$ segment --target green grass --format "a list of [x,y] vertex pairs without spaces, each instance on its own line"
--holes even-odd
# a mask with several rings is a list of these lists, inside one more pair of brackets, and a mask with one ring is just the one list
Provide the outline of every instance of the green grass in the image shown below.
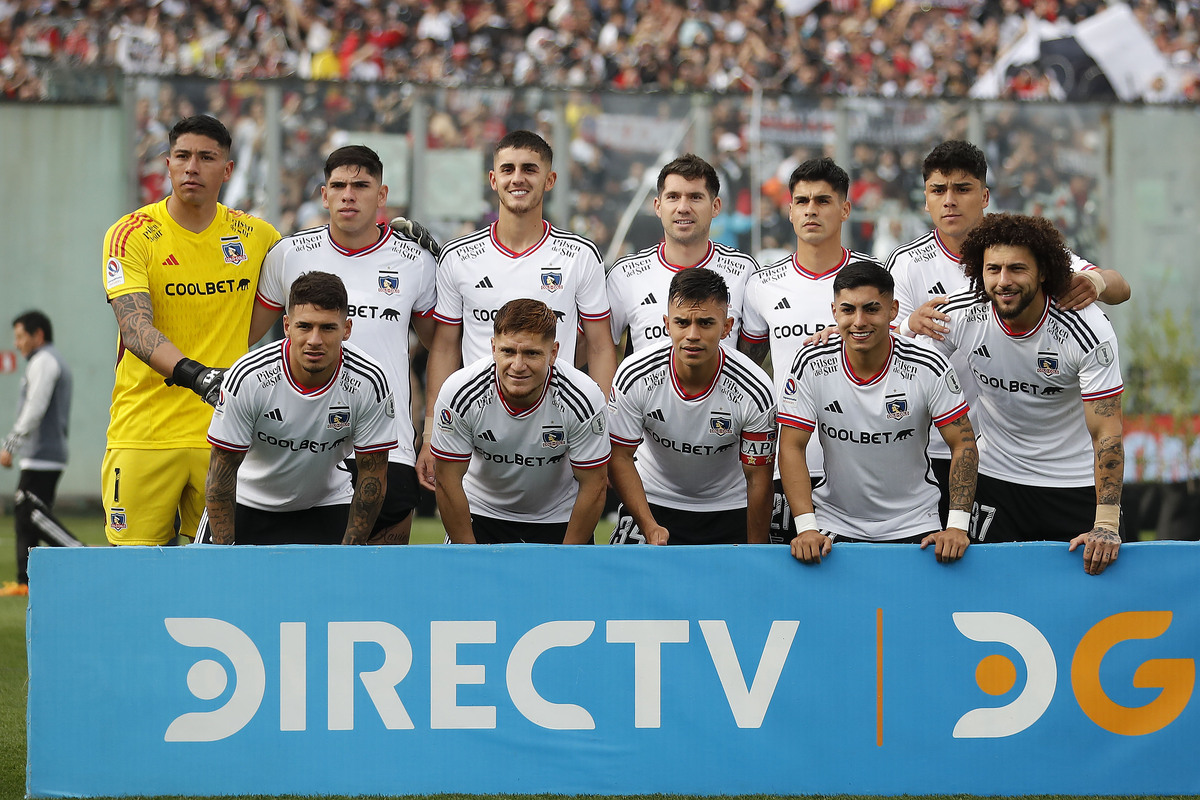
[[[26,602],[21,598],[0,598],[0,800],[23,798],[25,785],[27,669],[25,642],[25,618]],[[102,519],[97,512],[86,515],[64,515],[61,520],[76,535],[89,544],[104,544]],[[10,581],[15,574],[15,549],[11,515],[0,518],[0,578]],[[418,519],[414,526],[413,543],[440,543],[444,536],[440,523],[432,519]],[[493,797],[517,800],[548,800],[556,795],[498,795]],[[866,800],[870,796],[850,795],[812,795],[823,800]],[[965,795],[905,796],[922,800],[948,800],[970,797]],[[598,540],[606,540],[612,524],[602,521],[596,532]],[[467,800],[471,795],[446,794],[432,796],[438,800]],[[661,800],[695,800],[679,796],[653,795]],[[768,800],[771,795],[746,795],[744,800]],[[1032,795],[1032,800],[1050,800],[1058,795]],[[1095,796],[1087,800],[1107,800],[1108,796]],[[185,796],[174,795],[171,800],[188,800]],[[298,795],[282,795],[278,797],[300,799]],[[333,796],[329,800],[349,800],[341,796]],[[246,798],[265,798],[265,795],[247,795]]]

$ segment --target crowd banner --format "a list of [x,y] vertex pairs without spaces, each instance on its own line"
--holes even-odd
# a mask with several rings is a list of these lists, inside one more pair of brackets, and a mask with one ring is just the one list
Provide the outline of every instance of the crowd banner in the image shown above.
[[1089,577],[1065,544],[976,545],[956,564],[941,564],[915,545],[838,545],[820,565],[802,565],[780,546],[630,547],[492,546],[331,547],[37,548],[32,552],[29,616],[28,793],[34,797],[121,795],[532,793],[581,794],[1200,794],[1200,701],[1195,696],[1195,663],[1200,654],[1200,543],[1127,544],[1105,574]]

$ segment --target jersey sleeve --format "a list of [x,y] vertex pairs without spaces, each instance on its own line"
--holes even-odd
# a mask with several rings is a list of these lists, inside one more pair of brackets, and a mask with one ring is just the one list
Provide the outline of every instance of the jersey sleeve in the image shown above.
[[969,408],[955,369],[947,362],[944,371],[933,380],[929,396],[929,411],[931,420],[936,427],[942,427],[959,419],[968,413]]
[[606,288],[603,264],[586,249],[576,299],[576,303],[581,320],[600,320],[608,318],[610,314],[610,306]]
[[383,398],[377,400],[373,392],[360,392],[361,406],[356,415],[353,433],[354,451],[358,453],[386,452],[398,447],[398,439],[394,399],[391,389],[385,382],[381,392]]
[[435,311],[437,298],[437,264],[432,255],[422,250],[422,256],[420,262],[420,278],[418,296],[413,306],[413,310],[418,316],[427,317]]
[[1069,265],[1072,272],[1081,272],[1087,270],[1098,270],[1099,267],[1083,258],[1072,251],[1068,251],[1069,257]]
[[460,325],[463,321],[463,297],[457,286],[456,271],[457,258],[453,251],[443,254],[436,267],[436,304],[433,316],[440,322],[453,325]]
[[244,453],[249,450],[253,440],[254,425],[258,417],[258,412],[249,381],[240,382],[243,390],[240,396],[226,390],[232,383],[227,376],[220,393],[219,401],[213,412],[207,438],[210,444],[225,450]]
[[285,260],[283,247],[272,247],[265,256],[261,268],[256,300],[262,305],[273,310],[283,309],[286,303],[286,293],[284,285],[284,274]]
[[1079,370],[1080,395],[1085,402],[1098,400],[1119,395],[1123,390],[1123,386],[1115,335],[1110,330],[1107,337],[1103,339],[1084,357]]
[[449,401],[459,389],[461,381],[455,378],[460,373],[456,373],[446,380],[440,390],[434,408],[434,425],[430,445],[432,454],[439,459],[449,461],[470,461],[473,447],[473,434],[469,420],[450,409]]
[[608,303],[610,307],[610,326],[614,344],[619,343],[622,335],[629,324],[622,272],[619,268],[614,268],[606,278],[606,290]]
[[769,324],[759,310],[760,294],[764,288],[760,280],[752,274],[747,282],[743,299],[741,336],[752,342],[764,342],[769,340]]
[[[740,461],[747,466],[769,465],[774,463],[777,435],[777,406],[773,403],[765,408],[756,408],[747,418],[743,426],[740,437]],[[773,392],[773,387],[768,383],[763,383],[762,388],[769,397]]]
[[608,463],[610,456],[610,445],[607,421],[607,412],[603,396],[597,386],[592,392],[589,387],[585,387],[585,391],[593,402],[595,412],[590,418],[582,420],[573,417],[573,423],[568,430],[568,447],[571,466],[576,469],[593,469],[601,467]]
[[911,271],[907,262],[897,259],[894,263],[889,259],[889,268],[894,281],[894,296],[898,303],[898,313],[893,327],[900,327],[919,304],[914,289]]
[[139,212],[122,218],[109,229],[105,236],[103,253],[105,262],[104,275],[106,295],[109,300],[125,295],[138,292],[149,292],[149,266],[150,248],[146,237],[141,235],[145,228],[156,224],[150,216]]
[[[641,410],[635,399],[619,387],[617,383],[622,369],[618,368],[618,374],[614,379],[607,408],[609,427],[609,437],[614,444],[634,448],[638,447],[643,440],[644,422]],[[633,363],[627,359],[621,366]]]
[[803,348],[797,356],[789,373],[783,384],[778,401],[778,421],[782,425],[812,432],[816,427],[816,419],[815,404],[812,392],[812,379],[804,379],[801,355],[805,354]]

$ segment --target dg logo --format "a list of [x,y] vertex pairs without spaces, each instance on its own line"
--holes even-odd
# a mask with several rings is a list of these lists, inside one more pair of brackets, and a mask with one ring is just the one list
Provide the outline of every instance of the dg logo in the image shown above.
[[[1172,621],[1171,611],[1132,611],[1111,615],[1099,621],[1083,636],[1071,657],[1071,683],[1075,699],[1083,713],[1096,725],[1112,733],[1127,736],[1141,736],[1161,730],[1177,719],[1192,698],[1195,680],[1195,660],[1190,658],[1157,658],[1144,661],[1133,671],[1132,684],[1137,689],[1160,689],[1158,696],[1143,706],[1126,706],[1113,701],[1101,683],[1101,663],[1112,648],[1126,641],[1155,639],[1166,633]],[[1052,646],[1036,627],[1020,616],[999,612],[955,612],[951,618],[961,634],[974,641],[1003,643],[1013,649],[1024,663],[1025,683],[1015,699],[1003,706],[976,708],[962,715],[954,727],[953,738],[998,738],[1012,736],[1029,728],[1043,716],[1054,698],[1058,680],[1058,665]],[[992,696],[1007,695],[1015,688],[1018,674],[1017,665],[1006,655],[994,652],[978,662],[974,676],[979,689]]]

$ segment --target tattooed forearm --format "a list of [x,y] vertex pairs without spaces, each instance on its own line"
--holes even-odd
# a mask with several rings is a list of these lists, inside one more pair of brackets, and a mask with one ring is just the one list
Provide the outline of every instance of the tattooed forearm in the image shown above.
[[1096,443],[1095,462],[1095,470],[1097,497],[1098,504],[1108,504],[1115,505],[1120,503],[1122,488],[1124,468],[1123,442],[1121,436],[1104,436]]
[[144,362],[149,362],[150,356],[159,345],[168,341],[165,335],[154,326],[154,314],[149,294],[142,291],[114,298],[111,302],[117,321],[122,341],[127,349]]
[[1121,415],[1121,404],[1120,395],[1117,396],[1090,401],[1092,412],[1098,416],[1108,418]]
[[964,416],[946,426],[951,429],[952,436],[957,435],[959,447],[954,447],[949,474],[949,503],[952,510],[972,511],[976,486],[978,463],[978,455],[973,428],[968,417]]
[[234,511],[236,499],[236,479],[238,470],[245,454],[213,447],[210,458],[210,466],[205,485],[206,506],[213,544],[233,544],[235,540],[234,521]]
[[358,464],[358,481],[352,500],[347,528],[342,544],[365,544],[370,535],[382,505],[386,488],[387,452],[381,453],[355,453]]

